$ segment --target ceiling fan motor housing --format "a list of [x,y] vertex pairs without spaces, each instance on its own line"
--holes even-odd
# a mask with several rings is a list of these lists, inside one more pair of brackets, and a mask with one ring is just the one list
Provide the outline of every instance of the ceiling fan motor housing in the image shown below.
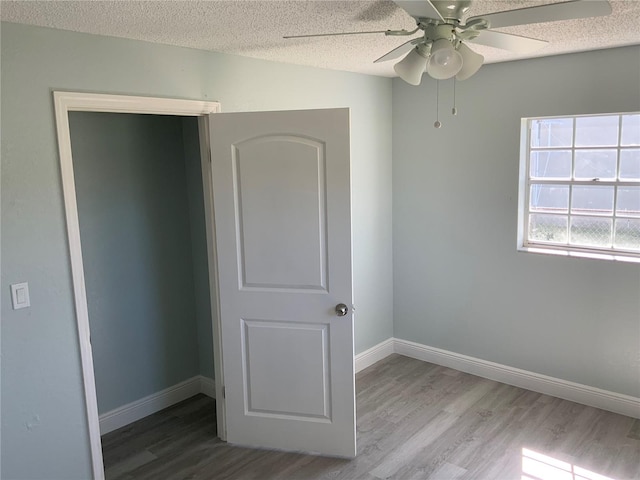
[[450,0],[432,0],[433,5],[445,20],[456,20],[461,21],[463,17],[467,14],[471,5],[471,0],[460,0],[456,1]]
[[448,24],[432,25],[433,24],[424,26],[424,36],[425,40],[433,42],[439,39],[446,39],[450,41],[455,40],[456,36],[455,29],[453,25]]

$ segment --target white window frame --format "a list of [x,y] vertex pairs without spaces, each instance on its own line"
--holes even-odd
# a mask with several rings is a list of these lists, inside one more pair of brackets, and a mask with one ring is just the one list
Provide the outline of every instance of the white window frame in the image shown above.
[[[640,252],[612,247],[589,247],[560,243],[533,241],[528,239],[529,217],[530,213],[542,213],[529,211],[531,184],[556,184],[569,186],[569,209],[567,215],[569,223],[568,228],[571,229],[570,222],[572,216],[580,216],[571,212],[571,188],[576,185],[616,186],[612,216],[603,216],[613,220],[613,232],[615,236],[615,218],[627,218],[640,219],[640,217],[621,215],[616,212],[617,192],[617,186],[640,186],[640,181],[628,180],[601,181],[597,179],[591,180],[558,180],[530,179],[531,130],[532,122],[537,120],[558,119],[573,119],[573,132],[574,140],[571,147],[558,147],[559,150],[572,150],[572,176],[573,178],[575,152],[582,147],[575,147],[575,126],[577,118],[585,117],[590,118],[602,116],[619,116],[618,141],[616,147],[605,147],[609,149],[618,149],[617,166],[620,167],[620,150],[640,147],[636,146],[621,146],[621,127],[623,115],[634,115],[640,112],[621,112],[589,115],[567,115],[540,117],[529,117],[521,119],[521,133],[518,198],[518,216],[517,249],[526,252],[622,261],[640,263]],[[570,231],[569,236],[567,242],[570,242]]]

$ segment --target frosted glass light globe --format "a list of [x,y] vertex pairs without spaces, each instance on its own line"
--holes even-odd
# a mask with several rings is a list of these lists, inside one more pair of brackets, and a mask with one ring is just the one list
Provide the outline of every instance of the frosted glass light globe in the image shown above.
[[456,51],[450,41],[446,39],[439,39],[434,42],[431,51],[431,55],[427,65],[427,71],[430,76],[436,79],[447,79],[456,75],[461,69],[463,65],[463,59],[459,52]]
[[427,60],[425,53],[417,47],[416,47],[403,59],[394,66],[395,71],[405,82],[416,86],[420,84],[422,75],[424,73]]

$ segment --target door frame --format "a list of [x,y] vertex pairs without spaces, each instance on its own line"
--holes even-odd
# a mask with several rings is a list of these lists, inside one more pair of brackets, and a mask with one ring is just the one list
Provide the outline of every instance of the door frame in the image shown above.
[[222,346],[220,332],[219,299],[215,242],[215,227],[213,213],[213,199],[209,141],[209,114],[221,112],[220,102],[151,97],[56,91],[53,94],[67,233],[78,336],[93,475],[96,480],[104,480],[104,470],[92,351],[90,340],[90,330],[75,185],[68,112],[74,111],[182,116],[198,116],[198,124],[204,197],[211,308],[213,323],[213,344],[216,394],[216,409],[218,436],[224,441],[226,437],[225,412],[223,389]]

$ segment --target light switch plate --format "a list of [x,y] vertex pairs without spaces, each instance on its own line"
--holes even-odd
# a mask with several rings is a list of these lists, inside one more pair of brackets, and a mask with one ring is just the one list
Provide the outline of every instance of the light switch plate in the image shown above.
[[11,289],[13,309],[15,310],[28,307],[30,306],[30,301],[28,285],[26,281],[25,283],[13,284],[11,285]]

